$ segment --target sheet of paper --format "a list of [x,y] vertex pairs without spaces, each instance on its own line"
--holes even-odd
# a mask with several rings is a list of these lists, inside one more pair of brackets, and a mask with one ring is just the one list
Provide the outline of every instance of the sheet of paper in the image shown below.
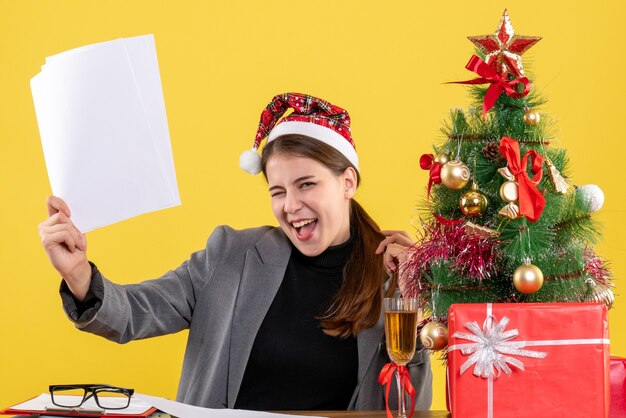
[[135,80],[142,100],[154,138],[157,143],[157,149],[160,153],[162,162],[166,177],[171,183],[173,193],[178,197],[177,183],[167,119],[161,79],[158,65],[156,48],[154,37],[151,35],[124,39],[124,44],[128,52],[128,56],[135,76]]
[[[43,393],[35,398],[11,407],[12,410],[35,411],[40,411],[44,412],[48,409],[58,410],[59,406],[53,405],[50,394]],[[115,414],[128,415],[138,415],[144,413],[153,406],[143,400],[139,399],[134,395],[128,408],[117,410],[105,410]],[[59,396],[55,395],[55,400],[62,403],[66,402],[75,404],[80,403],[81,397],[75,396]],[[87,411],[102,411],[92,398],[87,400],[80,408]]]
[[48,173],[53,193],[66,201],[72,211],[72,220],[81,231],[85,232],[141,214],[180,204],[156,53],[153,36],[148,36],[117,40],[83,47],[50,57],[42,72],[30,81]]
[[209,409],[185,404],[153,396],[139,394],[135,394],[135,397],[153,406],[162,411],[179,418],[233,418],[235,417],[248,418],[303,418],[300,416],[253,411],[226,409]]
[[166,177],[172,180],[173,184],[172,190],[176,191],[176,177],[169,135],[169,131],[163,96],[155,42],[153,34],[129,38],[125,38],[88,45],[60,53],[46,58],[46,63],[56,63],[88,49],[97,48],[112,43],[122,43],[126,49],[135,79],[151,130],[158,144],[157,150],[162,152],[162,162],[166,171]]

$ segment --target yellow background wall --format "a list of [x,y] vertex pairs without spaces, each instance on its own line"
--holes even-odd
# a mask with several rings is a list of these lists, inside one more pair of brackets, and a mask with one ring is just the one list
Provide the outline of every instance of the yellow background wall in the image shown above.
[[[239,152],[251,146],[260,112],[274,94],[287,91],[309,92],[349,109],[365,178],[357,197],[382,227],[410,229],[415,203],[425,194],[426,174],[418,168],[418,157],[441,138],[439,128],[449,109],[469,104],[465,87],[441,84],[473,77],[464,67],[474,49],[465,36],[492,33],[507,6],[517,33],[545,37],[524,56],[536,77],[535,85],[549,101],[542,109],[558,118],[560,144],[568,149],[575,184],[599,183],[606,195],[606,204],[597,217],[606,226],[599,253],[612,261],[618,287],[626,272],[623,218],[625,214],[624,126],[626,86],[624,73],[625,7],[621,1],[574,2],[537,0],[464,2],[320,0],[307,2],[263,1],[68,1],[0,0],[0,325],[0,408],[45,391],[50,383],[103,382],[136,388],[140,392],[174,398],[187,333],[120,346],[75,330],[63,314],[57,292],[59,281],[40,244],[36,225],[46,217],[45,200],[50,191],[28,81],[38,72],[46,56],[85,44],[150,33],[155,34],[182,206],[132,219],[88,234],[89,255],[107,276],[123,284],[154,277],[182,262],[190,253],[203,247],[208,234],[220,223],[241,228],[274,222],[264,181],[245,174],[238,167]],[[612,352],[626,356],[626,297],[621,292],[611,313]],[[443,369],[435,360],[434,409],[444,409]]]

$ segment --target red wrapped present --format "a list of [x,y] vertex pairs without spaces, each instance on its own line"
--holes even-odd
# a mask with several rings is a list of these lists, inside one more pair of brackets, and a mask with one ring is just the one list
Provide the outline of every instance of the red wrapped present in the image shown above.
[[611,397],[609,418],[622,418],[626,417],[626,359],[615,356],[611,356],[610,363],[610,391]]
[[609,410],[609,347],[607,309],[603,304],[579,303],[547,304],[459,304],[451,306],[448,319],[449,335],[448,360],[451,410],[453,418],[521,418],[552,417],[607,418]]

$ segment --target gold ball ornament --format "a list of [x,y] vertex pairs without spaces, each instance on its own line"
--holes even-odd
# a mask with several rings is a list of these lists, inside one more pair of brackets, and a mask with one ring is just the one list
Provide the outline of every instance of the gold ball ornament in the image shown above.
[[466,186],[470,178],[470,172],[467,166],[462,162],[458,160],[452,160],[444,164],[441,169],[440,175],[442,184],[443,184],[450,189],[458,190]]
[[518,190],[518,186],[516,182],[512,181],[506,181],[501,185],[500,190],[500,196],[504,201],[508,203],[512,203],[517,201],[519,197]]
[[485,195],[475,189],[473,189],[463,194],[460,200],[460,208],[462,212],[465,216],[474,217],[478,217],[483,215],[488,205],[488,201]]
[[448,155],[444,153],[439,153],[441,154],[437,154],[434,158],[434,162],[443,165],[449,161],[449,157]]
[[532,109],[529,109],[525,111],[523,118],[524,122],[528,125],[533,126],[537,125],[540,121],[540,113]]
[[513,284],[518,291],[524,294],[531,294],[536,292],[543,286],[544,279],[542,271],[536,266],[529,263],[519,266],[515,271],[513,277]]
[[420,339],[424,347],[428,349],[436,351],[442,349],[446,347],[448,343],[448,330],[446,326],[436,321],[431,321],[425,325],[422,329],[420,333]]

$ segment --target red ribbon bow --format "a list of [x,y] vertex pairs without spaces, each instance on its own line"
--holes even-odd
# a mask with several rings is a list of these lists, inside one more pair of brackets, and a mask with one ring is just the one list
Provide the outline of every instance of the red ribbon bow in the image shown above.
[[[441,180],[440,171],[441,173],[442,164],[434,161],[434,154],[423,154],[420,158],[420,167],[424,170],[429,170],[429,179],[427,193],[427,197],[429,206],[430,208],[430,200],[431,188],[432,184],[440,184]],[[463,222],[463,219],[455,220],[450,220],[445,218],[431,211],[436,219],[438,219],[441,223],[448,224],[454,224],[458,223]]]
[[423,154],[420,158],[420,167],[424,170],[429,170],[428,196],[430,196],[431,187],[433,183],[437,184],[441,183],[441,179],[440,175],[442,164],[434,161],[434,154]]
[[[531,222],[536,222],[541,215],[545,206],[546,202],[542,192],[538,190],[537,185],[541,181],[542,175],[543,157],[534,150],[530,150],[521,158],[519,143],[514,139],[503,136],[500,145],[500,152],[506,158],[509,169],[514,176],[518,184],[518,195],[520,214],[527,217]],[[531,170],[534,175],[532,179],[530,179],[526,170],[527,166],[528,158],[532,158],[532,166]]]
[[[481,77],[471,80],[456,82],[451,82],[458,84],[479,84],[492,83],[485,95],[483,103],[483,119],[488,111],[492,108],[500,95],[504,92],[509,96],[516,99],[526,96],[530,90],[530,82],[527,77],[522,77],[508,81],[507,74],[499,74],[496,69],[489,65],[484,60],[474,55],[470,59],[465,68],[479,75]],[[519,92],[516,87],[518,84],[522,84],[524,88],[523,92]]]
[[386,409],[388,418],[393,418],[393,415],[390,410],[389,405],[389,395],[392,379],[395,371],[397,370],[399,382],[401,382],[405,392],[411,397],[411,408],[409,414],[409,418],[413,417],[416,391],[410,380],[410,375],[406,366],[397,365],[396,363],[392,362],[385,364],[378,378],[378,382],[382,385],[386,385],[385,393]]

